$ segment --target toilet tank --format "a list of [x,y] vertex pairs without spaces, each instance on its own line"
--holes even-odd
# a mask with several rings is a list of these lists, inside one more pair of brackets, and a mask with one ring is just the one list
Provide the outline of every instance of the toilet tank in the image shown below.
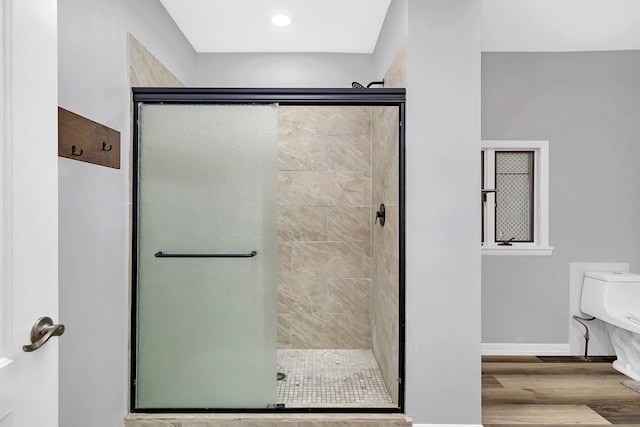
[[581,299],[581,310],[585,313],[622,328],[635,332],[640,334],[640,274],[612,272],[586,272],[584,276]]

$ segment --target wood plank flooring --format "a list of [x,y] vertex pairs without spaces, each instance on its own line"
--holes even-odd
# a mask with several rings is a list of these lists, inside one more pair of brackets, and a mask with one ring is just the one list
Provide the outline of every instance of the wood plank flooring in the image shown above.
[[620,383],[630,379],[612,368],[610,358],[594,358],[589,363],[574,357],[520,357],[484,356],[482,362],[482,419],[484,427],[507,427],[511,426],[526,427],[576,426],[589,427],[612,425],[619,427],[640,427],[640,394]]

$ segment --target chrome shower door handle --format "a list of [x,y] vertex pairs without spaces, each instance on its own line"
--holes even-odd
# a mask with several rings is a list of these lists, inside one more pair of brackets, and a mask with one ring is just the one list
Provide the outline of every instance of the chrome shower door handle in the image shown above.
[[23,351],[28,352],[32,352],[38,349],[48,341],[52,336],[61,336],[65,330],[64,324],[55,325],[50,317],[45,316],[38,319],[35,323],[31,331],[31,344],[23,346]]

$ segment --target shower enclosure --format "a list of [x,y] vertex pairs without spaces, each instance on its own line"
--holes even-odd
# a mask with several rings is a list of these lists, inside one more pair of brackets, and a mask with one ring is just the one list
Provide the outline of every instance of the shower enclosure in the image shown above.
[[404,398],[404,89],[228,89],[134,88],[133,218],[132,245],[131,412],[306,412],[313,411],[401,412]]

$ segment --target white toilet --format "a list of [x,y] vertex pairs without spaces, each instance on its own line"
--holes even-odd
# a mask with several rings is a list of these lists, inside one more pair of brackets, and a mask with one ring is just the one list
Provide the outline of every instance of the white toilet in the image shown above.
[[582,289],[581,302],[581,310],[585,313],[606,322],[617,358],[613,365],[615,369],[635,380],[640,382],[640,274],[611,272],[585,272]]

